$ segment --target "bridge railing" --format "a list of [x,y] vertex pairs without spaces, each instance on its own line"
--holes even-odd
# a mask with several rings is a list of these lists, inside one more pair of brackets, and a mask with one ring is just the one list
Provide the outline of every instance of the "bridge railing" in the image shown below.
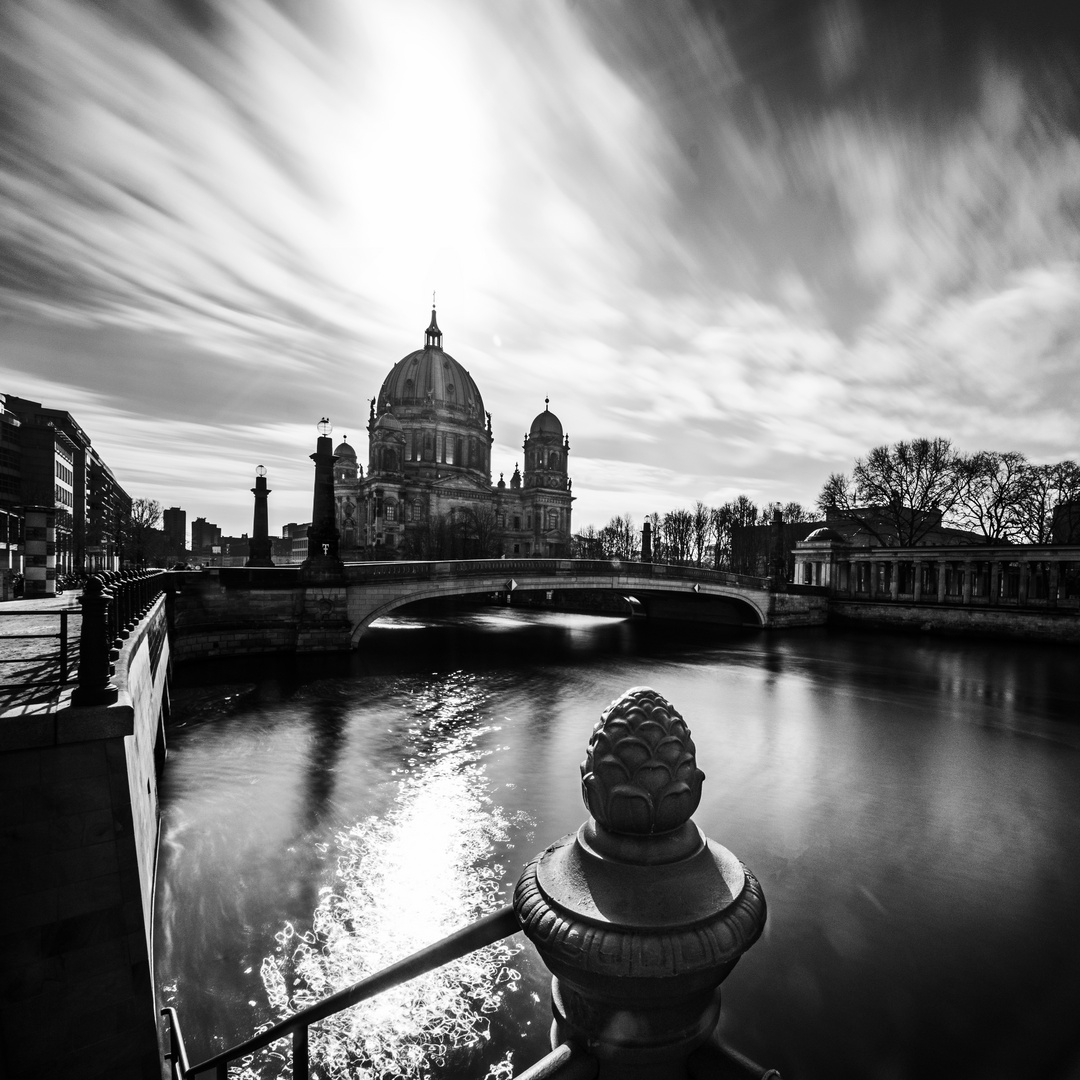
[[403,561],[348,564],[349,580],[359,583],[406,580],[429,580],[444,577],[471,577],[533,572],[567,576],[590,575],[612,575],[644,579],[661,578],[698,581],[730,586],[766,590],[772,586],[769,578],[739,574],[702,567],[613,559],[599,560],[548,558],[502,558],[498,559]]

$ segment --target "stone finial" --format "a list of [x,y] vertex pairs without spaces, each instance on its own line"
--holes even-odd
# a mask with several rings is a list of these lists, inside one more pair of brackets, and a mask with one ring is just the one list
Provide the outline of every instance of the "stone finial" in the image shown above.
[[609,705],[595,727],[581,769],[583,800],[597,823],[614,833],[645,835],[670,832],[688,821],[700,802],[704,773],[697,767],[694,744],[682,715],[661,695],[648,687],[633,687]]

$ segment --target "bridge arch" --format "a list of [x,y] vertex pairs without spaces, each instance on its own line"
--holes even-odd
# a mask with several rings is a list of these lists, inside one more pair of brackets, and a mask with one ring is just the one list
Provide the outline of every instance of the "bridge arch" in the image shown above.
[[708,601],[722,601],[746,616],[743,625],[769,626],[770,596],[766,580],[691,567],[587,560],[523,559],[519,560],[470,560],[416,563],[351,564],[346,570],[349,577],[348,600],[352,644],[355,648],[365,629],[376,619],[417,601],[504,592],[511,587],[529,591],[606,591],[636,597],[646,609],[665,617],[694,621],[734,621],[709,618]]

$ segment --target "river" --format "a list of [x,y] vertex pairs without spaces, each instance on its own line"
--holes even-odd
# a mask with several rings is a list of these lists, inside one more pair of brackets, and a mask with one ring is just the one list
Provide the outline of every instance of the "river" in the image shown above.
[[[706,778],[696,821],[759,877],[770,909],[766,931],[724,984],[723,1029],[730,1043],[787,1078],[1074,1077],[1080,1064],[1080,692],[1076,648],[1025,643],[809,630],[770,634],[666,627],[628,620],[491,608],[379,622],[353,657],[196,666],[180,671],[161,793],[162,823],[155,933],[156,973],[162,1003],[177,1005],[194,1060],[248,1036],[256,1027],[413,951],[507,901],[524,861],[585,820],[578,769],[592,728],[604,706],[632,685],[650,685],[668,698],[689,723]],[[504,946],[357,1009],[314,1041],[343,1075],[508,1077],[548,1050],[548,974],[519,934]]]

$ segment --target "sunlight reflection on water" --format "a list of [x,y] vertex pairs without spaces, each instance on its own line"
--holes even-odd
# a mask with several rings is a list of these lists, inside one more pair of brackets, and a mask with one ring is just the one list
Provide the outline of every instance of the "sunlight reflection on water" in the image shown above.
[[[288,923],[276,934],[277,949],[261,963],[261,977],[276,1020],[288,1016],[442,938],[499,907],[504,868],[496,859],[526,815],[505,811],[494,802],[477,740],[498,729],[474,723],[482,698],[461,673],[437,690],[417,695],[414,756],[388,811],[338,832],[324,848],[337,863],[333,884],[321,888],[310,932],[299,933]],[[516,992],[520,974],[509,965],[521,943],[501,941],[324,1021],[311,1034],[311,1053],[327,1077],[422,1077],[457,1054],[483,1045],[490,1037],[490,1015],[499,1009],[505,994]],[[287,1074],[286,1058],[271,1050],[242,1074],[254,1080],[273,1061]],[[486,1074],[494,1078],[513,1075],[509,1050]]]

